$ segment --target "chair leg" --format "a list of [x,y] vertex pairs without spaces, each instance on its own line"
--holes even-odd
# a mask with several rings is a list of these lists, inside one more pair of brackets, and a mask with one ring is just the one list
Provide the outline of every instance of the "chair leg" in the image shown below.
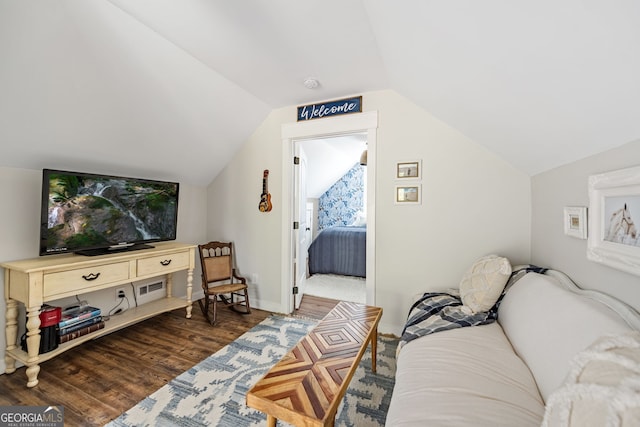
[[211,321],[210,320],[211,325],[214,325],[216,321],[217,313],[217,304],[218,296],[216,295],[214,295],[213,302],[212,301],[213,307],[213,317]]
[[[236,303],[235,303],[229,307],[231,310],[236,312],[240,314],[250,314],[251,310],[250,309],[248,294],[248,290],[246,288],[244,291],[244,300],[241,300],[242,296],[241,294],[237,294],[238,299]],[[237,307],[244,304],[244,308],[240,309]],[[233,293],[232,296],[234,295]]]
[[245,298],[246,312],[247,314],[251,313],[250,304],[249,302],[248,289],[245,289],[244,292]]
[[203,297],[204,301],[205,301],[203,305],[202,299],[198,300],[199,305],[204,316],[207,320],[209,322],[211,322],[208,311],[209,307],[209,295],[205,294],[204,299]]

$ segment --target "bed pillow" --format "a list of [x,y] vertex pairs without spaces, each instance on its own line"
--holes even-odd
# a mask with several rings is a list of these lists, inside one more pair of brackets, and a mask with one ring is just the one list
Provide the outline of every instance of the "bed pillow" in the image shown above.
[[363,211],[359,211],[355,214],[352,224],[351,222],[351,226],[357,227],[361,227],[366,226],[366,215]]
[[574,357],[568,377],[564,385],[550,395],[546,404],[543,426],[588,427],[616,425],[621,427],[640,426],[640,331],[633,331],[622,335],[602,337],[585,350]]
[[512,272],[512,268],[509,259],[495,255],[488,255],[477,260],[464,275],[459,285],[460,291],[460,295],[463,305],[468,312],[475,313],[488,311],[492,308],[500,296]]

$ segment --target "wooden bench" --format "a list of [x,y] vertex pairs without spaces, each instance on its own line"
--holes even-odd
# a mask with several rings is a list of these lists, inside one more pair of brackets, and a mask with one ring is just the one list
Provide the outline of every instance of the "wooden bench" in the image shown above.
[[261,411],[267,414],[268,426],[275,426],[278,419],[297,426],[333,426],[338,407],[346,392],[349,383],[369,343],[371,343],[372,371],[376,372],[377,327],[382,314],[382,308],[347,302],[340,302],[318,325],[291,350],[258,382],[247,392],[246,401],[248,406]]

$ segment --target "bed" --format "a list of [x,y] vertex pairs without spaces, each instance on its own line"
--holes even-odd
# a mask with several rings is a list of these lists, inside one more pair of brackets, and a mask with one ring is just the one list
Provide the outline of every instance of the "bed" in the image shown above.
[[309,273],[312,275],[318,273],[344,275],[360,277],[366,277],[366,227],[344,226],[337,226],[322,230],[310,246],[308,251],[309,257]]

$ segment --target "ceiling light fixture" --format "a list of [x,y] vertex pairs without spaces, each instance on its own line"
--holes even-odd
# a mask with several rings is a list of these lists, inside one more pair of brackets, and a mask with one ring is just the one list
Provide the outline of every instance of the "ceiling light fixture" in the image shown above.
[[319,83],[317,79],[313,78],[306,78],[303,83],[306,88],[309,89],[316,89],[319,85]]

